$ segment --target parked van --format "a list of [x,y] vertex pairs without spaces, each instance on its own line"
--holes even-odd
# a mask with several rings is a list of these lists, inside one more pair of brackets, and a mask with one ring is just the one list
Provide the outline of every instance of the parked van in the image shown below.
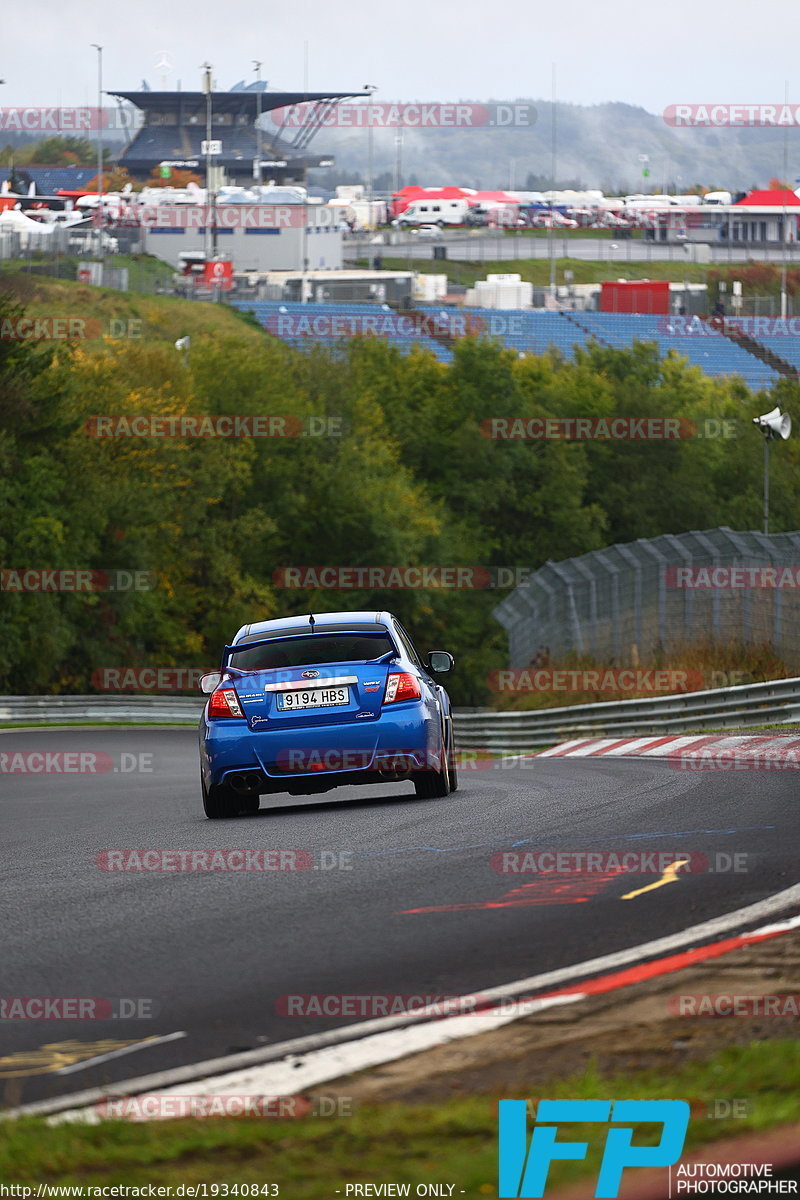
[[427,224],[434,224],[440,227],[447,225],[460,225],[464,223],[470,206],[465,199],[425,199],[412,201],[393,223],[397,228]]

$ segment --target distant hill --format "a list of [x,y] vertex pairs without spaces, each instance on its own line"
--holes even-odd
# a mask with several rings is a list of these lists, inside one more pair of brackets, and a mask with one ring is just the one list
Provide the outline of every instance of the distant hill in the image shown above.
[[[626,103],[606,103],[590,106],[561,103],[556,104],[557,185],[601,188],[607,195],[635,191],[688,190],[694,185],[744,191],[784,176],[784,138],[788,152],[786,175],[791,186],[800,174],[800,129],[753,128],[678,129],[668,126],[660,115]],[[517,186],[543,189],[551,185],[551,102],[516,99],[515,103],[534,103],[538,114],[535,126],[527,129],[405,129],[402,140],[402,182],[409,183],[411,176],[424,185],[451,183],[487,188]],[[318,172],[312,177],[324,187],[337,171],[364,175],[368,155],[366,131],[323,128],[314,141],[314,151],[335,154],[337,166],[331,173]],[[376,128],[373,138],[374,175],[393,175],[396,158],[395,130]],[[639,155],[649,155],[650,178],[643,179]]]

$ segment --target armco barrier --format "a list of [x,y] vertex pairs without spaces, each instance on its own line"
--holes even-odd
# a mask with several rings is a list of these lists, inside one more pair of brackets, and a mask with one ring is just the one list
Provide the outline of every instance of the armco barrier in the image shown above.
[[789,724],[800,721],[800,677],[761,683],[658,697],[517,712],[465,711],[456,713],[456,735],[459,747],[518,752],[550,745],[579,736],[631,736],[664,732],[679,734],[686,731]]
[[[788,724],[800,722],[800,677],[754,684],[657,697],[527,711],[455,710],[456,739],[460,748],[480,748],[504,752],[526,751],[578,736],[629,735]],[[151,723],[196,724],[205,701],[205,697],[111,696],[10,696],[0,697],[0,725]]]
[[145,723],[165,723],[194,724],[198,721],[206,698],[198,693],[198,697],[124,696],[70,696],[66,695],[22,696],[0,696],[0,725],[84,724]]

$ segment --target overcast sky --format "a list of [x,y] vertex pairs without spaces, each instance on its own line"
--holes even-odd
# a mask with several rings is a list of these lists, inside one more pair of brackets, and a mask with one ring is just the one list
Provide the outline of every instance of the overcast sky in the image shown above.
[[[297,0],[283,5],[195,0],[193,4],[164,0],[112,3],[88,0],[76,7],[61,0],[37,0],[36,5],[5,4],[0,35],[0,106],[95,103],[96,55],[89,43],[102,43],[105,86],[135,89],[145,77],[153,88],[199,89],[201,62],[212,61],[218,88],[226,89],[243,77],[253,80],[252,58],[263,59],[262,75],[275,89],[301,90],[304,77],[304,42],[308,47],[308,85],[311,90],[355,90],[367,83],[379,86],[378,99],[428,100],[550,98],[552,62],[556,62],[558,99],[585,104],[614,100],[640,105],[655,113],[677,102],[772,102],[782,100],[787,79],[790,100],[800,101],[800,81],[795,77],[800,5],[782,0],[761,11],[745,0],[713,5],[697,3],[646,4],[639,0],[582,0],[494,4],[484,0],[433,3]],[[162,52],[172,61],[171,71],[155,70]]]

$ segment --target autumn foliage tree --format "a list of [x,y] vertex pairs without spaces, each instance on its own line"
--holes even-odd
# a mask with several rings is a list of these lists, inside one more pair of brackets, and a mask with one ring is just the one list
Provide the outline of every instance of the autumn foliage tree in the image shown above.
[[170,173],[168,177],[161,177],[160,168],[156,167],[151,172],[146,185],[148,187],[163,187],[186,188],[190,182],[202,186],[202,179],[200,175],[191,171],[174,168],[170,168]]
[[[286,566],[482,566],[531,569],[616,542],[725,525],[737,530],[760,527],[762,463],[753,441],[751,417],[775,405],[800,412],[800,386],[784,379],[767,395],[754,395],[737,379],[708,377],[676,356],[659,357],[655,345],[624,350],[595,346],[566,361],[557,355],[527,356],[472,337],[457,343],[451,364],[419,350],[405,356],[379,338],[357,338],[331,349],[296,350],[209,307],[173,301],[167,317],[159,308],[141,338],[46,346],[0,339],[0,561],[4,568],[61,567],[149,572],[153,588],[116,594],[3,593],[0,609],[0,690],[15,692],[90,692],[97,668],[126,666],[214,667],[221,646],[244,622],[309,611],[390,608],[412,629],[423,650],[448,647],[459,661],[451,689],[458,704],[485,704],[487,673],[507,662],[504,632],[491,615],[502,590],[335,590],[285,587]],[[747,435],[658,441],[504,441],[485,436],[487,418],[617,418],[681,417],[692,423],[730,421]],[[91,419],[99,415],[295,415],[307,436],[259,438],[95,437]],[[790,439],[772,460],[771,523],[776,532],[799,527],[800,439]],[[192,316],[191,349],[179,355],[173,345],[184,312]],[[0,299],[0,321],[16,322],[20,314]]]

